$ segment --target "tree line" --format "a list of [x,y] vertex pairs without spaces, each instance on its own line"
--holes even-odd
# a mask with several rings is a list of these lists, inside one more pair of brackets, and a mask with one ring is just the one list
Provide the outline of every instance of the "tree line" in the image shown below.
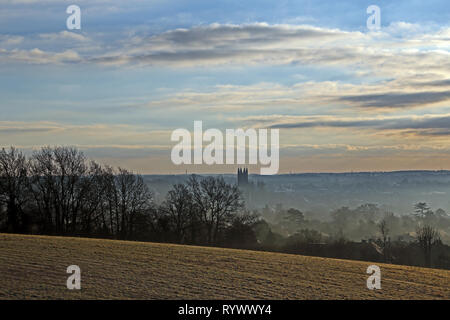
[[260,230],[267,230],[263,232],[258,232],[258,237],[263,234],[263,244],[269,246],[274,250],[301,254],[357,260],[374,261],[401,264],[443,268],[450,269],[450,247],[441,240],[448,239],[450,228],[450,216],[442,209],[432,210],[425,202],[419,202],[414,205],[412,214],[397,215],[374,204],[363,204],[353,209],[348,207],[342,207],[332,211],[328,220],[318,220],[313,213],[305,214],[299,210],[293,208],[287,209],[279,208],[275,211],[270,211],[267,207],[262,210],[261,215],[268,223],[265,227],[260,222]]
[[237,186],[228,184],[220,177],[209,177],[202,179],[193,175],[187,183],[175,185],[168,193],[164,202],[158,206],[154,203],[152,194],[142,176],[122,168],[117,169],[88,160],[82,152],[73,147],[43,147],[27,158],[19,149],[0,150],[0,225],[2,231],[21,233],[98,236],[134,240],[156,240],[195,244],[206,244],[210,245],[223,243],[233,228],[241,228],[251,222],[251,216],[239,213],[244,212],[244,202]]

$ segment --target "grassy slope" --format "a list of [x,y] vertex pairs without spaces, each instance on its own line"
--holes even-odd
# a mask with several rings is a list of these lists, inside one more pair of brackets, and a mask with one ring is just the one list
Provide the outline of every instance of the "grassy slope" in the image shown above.
[[[241,250],[93,239],[34,236],[0,234],[0,299],[80,299],[234,299],[411,299],[415,298],[436,299],[450,299],[450,271],[380,264],[382,275],[382,289],[371,291],[366,288],[366,280],[368,276],[365,272],[369,262],[363,262]],[[70,291],[66,287],[66,267],[72,264],[80,265],[82,289]]]

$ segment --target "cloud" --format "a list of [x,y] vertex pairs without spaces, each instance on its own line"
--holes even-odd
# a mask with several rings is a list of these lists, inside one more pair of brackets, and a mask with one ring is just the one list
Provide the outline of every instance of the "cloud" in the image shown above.
[[448,105],[450,98],[450,82],[435,75],[427,75],[419,74],[415,76],[368,83],[347,83],[339,81],[310,81],[295,83],[291,85],[284,85],[277,83],[260,83],[249,85],[222,85],[206,88],[202,90],[187,89],[171,93],[149,102],[145,105],[153,110],[162,109],[171,109],[197,111],[201,111],[202,115],[222,113],[234,113],[238,111],[245,114],[256,112],[262,113],[271,112],[308,113],[324,113],[336,110],[344,111],[356,108],[360,111],[371,113],[381,111],[392,113],[398,110],[407,110],[413,108],[431,107],[436,108]]
[[20,133],[32,133],[41,132],[39,133],[48,132],[52,132],[57,131],[62,128],[56,124],[52,122],[31,122],[9,121],[0,121],[0,131],[2,134],[15,133],[13,134]]
[[64,30],[58,33],[51,33],[39,34],[39,37],[44,40],[56,41],[65,40],[85,41],[89,41],[90,39],[84,35],[77,33]]
[[[422,92],[400,93],[391,93],[369,94],[346,96],[338,97],[338,101],[351,103],[359,107],[368,108],[402,108],[420,106],[424,106],[439,102],[450,101],[450,91],[440,91],[436,92]],[[441,81],[438,85],[447,85],[449,81]],[[435,81],[433,85],[437,85]]]
[[21,50],[17,49],[0,51],[0,60],[9,60],[17,62],[35,64],[57,64],[74,63],[82,61],[82,59],[76,51],[72,50],[66,50],[62,52],[46,52],[36,48],[29,50]]
[[[409,33],[405,36],[398,39],[392,29],[398,30],[398,26],[389,28],[382,32],[365,34],[358,31],[349,31],[305,25],[251,23],[238,25],[232,24],[216,24],[171,30],[154,35],[136,35],[130,36],[129,32],[116,33],[116,40],[104,34],[95,34],[93,40],[98,46],[97,50],[82,57],[79,62],[109,64],[128,64],[178,66],[202,66],[234,64],[239,65],[264,64],[278,65],[295,63],[297,64],[351,66],[387,74],[405,73],[413,65],[416,72],[420,70],[446,73],[450,69],[449,54],[441,42],[448,43],[450,31],[444,28],[437,31],[424,34]],[[64,31],[59,33],[41,35],[42,40],[50,39],[63,41],[69,38],[84,42],[86,38],[81,34]]]
[[0,35],[0,47],[3,47],[16,46],[20,44],[24,41],[24,37],[23,36],[9,35]]
[[[46,121],[0,121],[0,145],[4,145],[14,141],[18,144],[23,145],[25,144],[34,145],[59,144],[83,146],[95,145],[97,147],[115,147],[128,145],[129,148],[135,148],[132,146],[146,146],[147,149],[153,146],[168,145],[170,142],[170,136],[171,130],[154,130],[135,125],[120,124],[104,124],[100,123],[86,124],[75,124]],[[96,143],[92,143],[94,136]]]
[[423,81],[415,83],[411,83],[412,86],[419,87],[450,87],[450,79],[445,79],[443,80],[432,80],[427,82],[423,82]]
[[[314,52],[322,50],[315,45],[319,43],[323,46],[349,37],[364,38],[363,34],[356,32],[352,33],[336,29],[321,28],[305,25],[301,26],[289,25],[271,25],[264,23],[254,23],[241,25],[221,24],[213,24],[206,26],[199,26],[188,29],[181,29],[171,30],[158,35],[147,37],[133,37],[123,48],[102,57],[95,57],[89,61],[113,63],[116,61],[121,64],[125,59],[128,63],[149,64],[163,64],[187,66],[204,65],[272,63],[276,65],[295,62],[308,61],[314,62]],[[328,58],[337,61],[341,61],[343,57],[334,55],[328,51]],[[343,54],[350,54],[349,51],[344,50]]]
[[148,37],[142,36],[123,41],[123,46],[100,56],[91,56],[86,61],[96,63],[115,65],[131,64],[182,67],[237,65],[247,66],[252,65],[286,65],[291,64],[327,67],[347,68],[383,77],[407,77],[419,73],[435,73],[447,78],[450,67],[450,53],[442,45],[443,41],[448,44],[448,29],[441,29],[427,34],[410,32],[401,37],[389,29],[377,34],[365,34],[358,31],[345,31],[337,29],[323,28],[306,25],[271,25],[263,23],[236,25],[218,24],[173,30]]
[[279,115],[262,116],[252,116],[237,118],[231,118],[230,121],[239,121],[252,124],[256,127],[264,127],[284,129],[326,128],[336,128],[373,130],[392,133],[393,130],[403,134],[405,133],[417,135],[432,135],[437,136],[444,135],[448,135],[450,131],[450,114],[434,115],[428,115],[394,116],[388,117],[384,116],[372,117],[343,117],[332,115],[304,116]]

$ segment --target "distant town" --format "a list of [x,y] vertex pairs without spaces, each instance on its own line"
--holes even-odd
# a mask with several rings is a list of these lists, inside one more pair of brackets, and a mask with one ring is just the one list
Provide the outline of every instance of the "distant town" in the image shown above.
[[[225,174],[221,175],[227,183],[238,184],[245,194],[247,207],[255,209],[263,208],[267,205],[273,207],[280,203],[286,207],[293,207],[300,208],[305,211],[314,211],[316,215],[324,215],[337,208],[344,206],[352,207],[367,203],[373,203],[400,214],[410,214],[413,210],[413,205],[420,201],[429,203],[434,207],[450,208],[450,171],[441,170],[439,171],[405,171],[381,172],[318,173],[280,174],[279,175],[267,176],[256,174],[249,174],[244,178],[236,174]],[[184,175],[144,175],[144,179],[154,193],[156,201],[161,200],[165,197],[165,193],[176,183],[182,183],[188,180],[191,174]],[[207,176],[211,174],[199,174],[199,176]]]

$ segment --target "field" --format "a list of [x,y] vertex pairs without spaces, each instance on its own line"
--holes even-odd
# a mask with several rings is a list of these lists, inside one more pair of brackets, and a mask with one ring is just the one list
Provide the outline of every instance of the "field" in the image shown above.
[[[380,264],[382,282],[380,290],[368,290],[366,286],[366,269],[372,263],[252,251],[110,240],[0,234],[0,299],[450,299],[450,271]],[[66,285],[67,276],[66,267],[75,264],[81,268],[81,290],[67,290]]]

